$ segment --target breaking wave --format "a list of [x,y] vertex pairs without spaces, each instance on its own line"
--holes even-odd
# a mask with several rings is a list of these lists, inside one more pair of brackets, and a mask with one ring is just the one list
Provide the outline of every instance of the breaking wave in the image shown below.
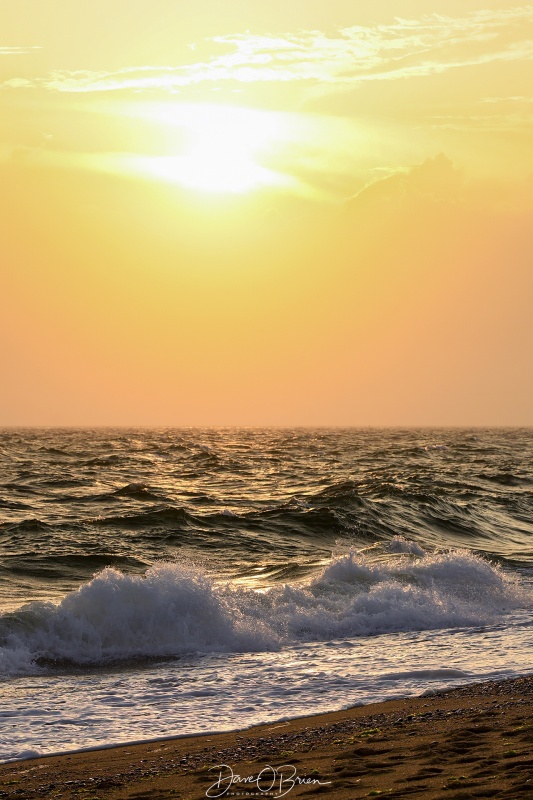
[[148,569],[144,575],[129,575],[108,567],[57,604],[33,602],[0,617],[0,675],[21,674],[77,665],[94,665],[145,658],[178,657],[184,653],[272,651],[295,642],[329,640],[390,632],[423,630],[491,624],[515,608],[533,605],[533,598],[513,577],[465,549],[438,554],[427,554],[417,545],[398,538],[389,543],[387,556],[350,552],[338,556],[307,582],[278,585],[261,591],[218,582],[204,571],[191,564],[160,563]]

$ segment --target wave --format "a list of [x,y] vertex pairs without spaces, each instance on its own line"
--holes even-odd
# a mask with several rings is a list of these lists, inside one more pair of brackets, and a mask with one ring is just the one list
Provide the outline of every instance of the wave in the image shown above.
[[26,673],[59,665],[93,665],[151,657],[175,657],[188,652],[248,652],[279,649],[285,644],[371,635],[380,633],[489,625],[517,607],[533,607],[533,596],[510,576],[488,562],[464,550],[429,555],[414,544],[398,538],[390,543],[388,559],[377,562],[370,554],[349,552],[333,559],[318,575],[304,583],[286,583],[262,592],[219,582],[194,565],[165,563],[150,567],[143,576],[126,574],[108,567],[57,604],[35,602],[0,617],[0,674]]
[[117,489],[107,492],[97,494],[75,495],[76,496],[68,495],[50,500],[49,502],[65,504],[75,503],[86,504],[119,500],[128,499],[145,502],[163,502],[169,500],[163,495],[158,493],[142,483],[133,482],[125,485]]
[[150,499],[160,500],[161,496],[149,489],[145,484],[139,483],[130,483],[103,496],[114,497],[127,497],[139,500],[152,500]]
[[28,504],[22,503],[18,501],[10,501],[0,498],[0,508],[7,510],[17,510],[15,511],[24,510],[31,510],[32,506]]
[[128,514],[96,518],[91,522],[100,526],[105,526],[109,525],[118,527],[129,528],[149,528],[153,526],[161,528],[171,525],[187,525],[191,524],[195,521],[195,517],[183,508],[177,507],[166,506],[161,508],[156,507],[139,514]]
[[53,447],[42,446],[37,449],[41,452],[56,456],[63,457],[76,457],[80,454],[69,452],[61,448]]
[[87,576],[108,566],[119,567],[126,569],[145,569],[148,565],[136,557],[103,552],[105,553],[56,553],[41,557],[38,553],[22,553],[16,556],[9,556],[4,558],[3,567],[8,569],[12,575],[25,575],[35,578],[66,580],[72,575]]
[[[194,528],[200,531],[208,529],[214,534],[222,534],[229,529],[243,532],[252,531],[306,536],[320,534],[333,542],[336,535],[347,530],[333,509],[325,508],[299,508],[285,504],[261,511],[242,514],[224,511],[210,514],[194,514],[181,507],[166,505],[149,508],[141,513],[124,514],[95,518],[92,523],[101,526],[112,526],[124,528],[146,528],[148,532],[151,526],[159,529],[177,527]],[[113,493],[109,495],[101,495],[99,499],[109,499],[119,493]],[[142,495],[147,500],[152,498]]]
[[28,534],[45,533],[52,530],[52,526],[42,520],[35,518],[30,518],[17,522],[9,522],[0,524],[0,534],[8,533],[9,534]]
[[511,472],[495,471],[491,472],[480,472],[479,477],[484,480],[498,484],[506,487],[511,486],[531,486],[531,480],[526,476],[515,475]]
[[104,466],[104,467],[117,465],[121,464],[129,459],[129,454],[125,452],[126,453],[115,453],[107,455],[102,455],[93,457],[84,462],[84,466]]
[[268,532],[273,531],[283,531],[306,536],[316,534],[321,534],[327,538],[334,539],[336,534],[343,533],[346,529],[334,509],[326,508],[299,508],[288,505],[284,505],[275,508],[259,512],[251,512],[245,515],[211,515],[211,519],[215,519],[218,524],[226,523],[233,518],[241,528]]

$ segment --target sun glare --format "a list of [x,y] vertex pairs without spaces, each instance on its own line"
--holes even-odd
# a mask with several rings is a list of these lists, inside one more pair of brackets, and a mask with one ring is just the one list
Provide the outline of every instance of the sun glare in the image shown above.
[[174,128],[180,132],[180,143],[176,153],[157,156],[144,156],[135,159],[137,168],[144,172],[160,179],[174,182],[197,191],[227,193],[243,193],[266,186],[287,186],[294,182],[291,177],[261,164],[261,160],[275,153],[277,148],[290,138],[290,127],[289,116],[281,113],[230,106],[199,104],[166,104],[145,105],[139,113],[156,124]]

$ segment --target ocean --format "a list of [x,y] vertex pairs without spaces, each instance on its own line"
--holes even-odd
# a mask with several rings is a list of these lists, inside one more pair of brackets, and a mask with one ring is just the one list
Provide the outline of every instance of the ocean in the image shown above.
[[418,695],[469,682],[533,673],[533,429],[116,429],[4,429],[0,433],[0,761],[191,734],[242,729],[256,723],[279,720],[391,698]]

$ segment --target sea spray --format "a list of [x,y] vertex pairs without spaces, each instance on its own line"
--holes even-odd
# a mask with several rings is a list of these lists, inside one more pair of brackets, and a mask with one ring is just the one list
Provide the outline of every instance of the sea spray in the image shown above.
[[202,569],[191,564],[162,563],[149,568],[144,575],[129,575],[108,567],[77,590],[66,595],[58,604],[33,602],[0,617],[0,670],[6,675],[53,668],[58,665],[99,665],[114,661],[177,656],[188,653],[271,651],[296,643],[373,635],[380,633],[487,625],[520,606],[533,606],[531,595],[509,574],[466,550],[417,555],[419,549],[404,541],[404,553],[386,558],[352,551],[336,557],[311,579],[256,590],[217,580]]

